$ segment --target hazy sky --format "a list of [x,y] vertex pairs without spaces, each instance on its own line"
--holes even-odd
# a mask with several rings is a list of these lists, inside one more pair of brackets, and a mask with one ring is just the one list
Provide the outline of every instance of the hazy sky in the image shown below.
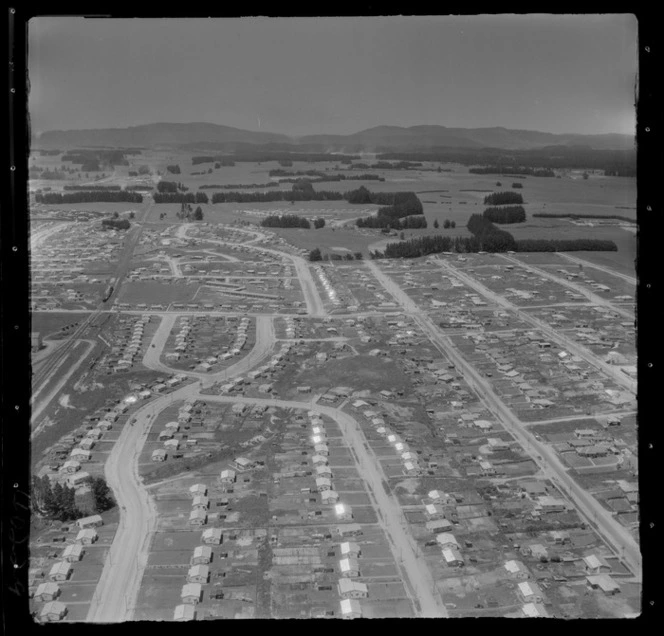
[[637,21],[631,15],[551,16],[506,16],[367,18],[116,19],[36,18],[29,22],[30,113],[33,131],[131,126],[157,122],[209,122],[253,130],[260,130],[295,135],[326,133],[347,134],[378,125],[437,124],[452,127],[502,127],[562,133],[635,132],[634,102],[637,67]]

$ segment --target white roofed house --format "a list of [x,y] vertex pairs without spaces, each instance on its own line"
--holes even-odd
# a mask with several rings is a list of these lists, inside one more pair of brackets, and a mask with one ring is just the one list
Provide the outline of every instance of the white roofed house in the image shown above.
[[82,439],[79,443],[79,448],[90,451],[95,445],[96,441],[91,438],[87,437]]
[[527,603],[522,606],[521,610],[524,617],[529,618],[548,618],[549,614],[545,608],[541,603]]
[[327,465],[328,462],[327,457],[320,455],[313,455],[311,459],[314,466],[323,465]]
[[203,543],[211,545],[218,545],[222,543],[222,538],[223,536],[221,528],[208,528],[203,531],[202,535],[202,539]]
[[327,504],[334,504],[339,500],[339,495],[336,491],[332,490],[322,490],[321,493],[321,499],[322,503]]
[[174,436],[174,432],[170,429],[165,429],[161,431],[160,431],[158,435],[159,442],[160,441],[165,441],[173,438]]
[[199,526],[204,525],[207,521],[207,515],[205,511],[200,509],[195,509],[190,512],[189,519],[189,524],[195,526]]
[[446,565],[453,567],[458,567],[463,566],[465,562],[461,554],[457,549],[453,548],[444,548],[442,551],[443,560],[445,561]]
[[314,447],[315,454],[325,457],[329,456],[329,449],[327,445],[325,444],[316,444]]
[[453,524],[449,520],[445,519],[436,519],[426,522],[425,526],[428,531],[436,533],[439,532],[444,532],[444,531],[452,528]]
[[90,450],[85,449],[81,448],[76,448],[72,450],[70,457],[73,460],[80,462],[88,462],[91,458],[91,454]]
[[583,563],[585,571],[589,574],[597,575],[611,571],[611,567],[603,557],[595,554],[591,554],[583,557]]
[[253,468],[255,464],[254,462],[244,457],[240,457],[235,459],[232,463],[236,470],[241,472]]
[[340,559],[339,566],[340,571],[342,577],[351,578],[355,578],[360,576],[359,562],[354,558],[349,558]]
[[512,578],[519,579],[526,579],[530,578],[530,574],[526,567],[521,561],[513,560],[509,560],[505,562],[504,567],[505,569]]
[[345,558],[350,558],[357,559],[361,554],[361,548],[357,543],[353,542],[344,542],[340,544],[340,549],[341,555]]
[[403,465],[403,470],[404,474],[411,476],[417,475],[421,472],[419,467],[411,461],[406,461]]
[[542,603],[543,599],[543,594],[541,589],[536,583],[528,581],[521,581],[517,587],[517,592],[520,599],[525,603]]
[[341,614],[342,618],[346,619],[350,619],[361,618],[362,614],[360,602],[355,599],[348,599],[343,599],[340,604]]
[[182,604],[175,607],[173,620],[178,622],[191,621],[195,620],[196,615],[195,606],[190,604]]
[[189,490],[190,495],[194,498],[197,496],[203,496],[207,495],[207,485],[199,483],[191,486]]
[[88,517],[82,518],[77,520],[76,523],[81,529],[98,527],[103,525],[103,518],[99,515],[93,515]]
[[430,520],[442,518],[444,517],[444,511],[442,507],[438,504],[425,504],[425,513],[426,517]]
[[183,586],[181,593],[181,599],[183,603],[190,604],[194,605],[198,603],[202,600],[202,585],[199,583],[188,583]]
[[235,482],[236,478],[236,472],[231,469],[226,469],[220,472],[220,482],[228,484]]
[[342,537],[351,536],[359,536],[363,534],[362,525],[355,523],[350,524],[342,525],[336,527],[336,533]]
[[318,477],[320,478],[316,478],[316,487],[317,491],[321,492],[325,490],[332,490],[332,484],[329,478]]
[[187,574],[187,583],[197,583],[204,584],[208,582],[210,574],[209,566],[205,564],[198,564],[190,567]]
[[453,534],[449,533],[441,533],[436,536],[436,540],[442,549],[449,548],[454,548],[459,549],[460,547],[456,539]]
[[352,508],[348,504],[338,503],[335,506],[335,514],[339,520],[349,520],[353,518]]
[[368,598],[368,589],[366,584],[346,578],[341,578],[338,582],[338,593],[343,598]]
[[151,461],[156,462],[161,462],[166,460],[167,456],[166,450],[162,449],[156,449],[152,452],[151,457]]
[[79,462],[75,460],[69,460],[65,462],[62,468],[62,472],[71,474],[79,470],[81,466]]
[[90,528],[86,529],[81,529],[78,533],[76,537],[76,542],[80,543],[84,545],[89,545],[95,542],[98,538],[98,533],[93,529]]
[[52,581],[64,581],[68,579],[71,574],[72,570],[72,565],[67,561],[59,561],[54,564],[51,569],[49,573],[49,579]]
[[331,480],[332,476],[332,472],[328,465],[319,464],[315,468],[317,478],[318,477],[325,477]]
[[164,445],[165,449],[174,451],[178,449],[179,447],[179,440],[175,439],[169,439],[164,442]]
[[612,577],[607,574],[600,574],[598,575],[591,575],[586,577],[587,585],[592,589],[599,589],[607,595],[613,595],[619,593],[621,590],[620,586]]
[[60,589],[56,582],[44,582],[39,584],[36,590],[34,595],[34,599],[39,602],[46,602],[51,601],[56,599],[60,593]]
[[203,564],[207,564],[211,562],[212,558],[212,549],[207,545],[199,546],[195,548],[191,561],[191,565]]
[[57,601],[50,601],[45,604],[40,613],[40,620],[46,622],[53,622],[62,620],[67,612],[67,607],[64,603]]
[[205,511],[209,508],[209,500],[207,496],[203,495],[196,495],[193,500],[192,506],[195,511],[197,509]]
[[74,543],[67,546],[64,550],[61,556],[62,559],[71,563],[81,560],[84,552],[83,545],[79,543]]

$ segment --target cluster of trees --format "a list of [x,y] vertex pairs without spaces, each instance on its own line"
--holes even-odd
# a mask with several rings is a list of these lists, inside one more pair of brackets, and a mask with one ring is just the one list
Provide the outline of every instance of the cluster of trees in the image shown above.
[[61,194],[57,193],[36,194],[36,201],[40,203],[49,204],[78,203],[103,202],[122,202],[141,203],[143,199],[142,195],[136,192],[120,190],[121,191],[109,191],[105,190],[97,191],[87,190],[77,192]]
[[326,222],[324,218],[317,218],[313,220],[314,228],[316,229],[320,229],[324,227],[325,227]]
[[[125,230],[129,229],[131,225],[128,219],[119,219],[119,212],[114,212],[111,218],[107,218],[102,220],[102,229],[110,229]],[[135,214],[131,213],[131,218],[134,218]]]
[[[335,182],[349,180],[366,180],[385,181],[385,178],[375,174],[350,175],[338,174],[331,174],[316,170],[296,171],[291,171],[280,169],[269,170],[269,176],[286,177],[307,177],[307,180],[313,183],[328,181]],[[297,179],[285,178],[280,181],[293,184]]]
[[491,207],[485,209],[483,215],[487,220],[493,223],[504,224],[518,223],[525,222],[526,218],[526,214],[524,208],[518,204],[517,206]]
[[204,156],[196,156],[192,157],[192,162],[194,166],[202,163],[209,163],[218,162],[225,166],[224,162],[253,162],[260,163],[272,161],[283,162],[281,161],[324,162],[328,162],[332,160],[339,161],[343,163],[350,163],[360,157],[356,155],[332,155],[325,153],[311,153],[305,152],[301,153],[284,151],[276,151],[254,150],[247,149],[247,150],[238,151],[232,155]]
[[617,245],[612,240],[588,239],[524,239],[516,242],[516,247],[515,251],[524,252],[545,252],[578,251],[618,251]]
[[164,181],[160,181],[157,185],[157,189],[159,193],[176,193],[179,188],[179,184],[175,182]]
[[541,177],[555,177],[554,171],[548,168],[539,168],[520,166],[494,166],[488,166],[476,168],[469,168],[469,173],[478,174],[496,174],[508,176],[517,175],[521,175]]
[[[447,229],[456,227],[456,222],[448,219],[445,219],[444,223],[443,224],[443,228]],[[440,225],[439,224],[437,218],[434,222],[434,228],[438,229]]]
[[483,216],[478,214],[472,214],[467,223],[467,229],[480,241],[480,251],[497,252],[516,251],[516,242],[513,236],[509,233],[496,227],[493,223]]
[[49,150],[43,149],[45,150],[37,150],[33,151],[43,156],[56,156],[63,153],[61,152],[63,151],[56,149]]
[[344,255],[336,254],[335,253],[322,255],[320,248],[314,248],[309,254],[309,260],[313,262],[325,260],[325,261],[334,260],[362,260],[363,256],[362,252],[353,252],[355,253],[348,252]]
[[493,206],[498,205],[519,204],[523,204],[523,198],[521,194],[508,191],[506,192],[499,192],[488,195],[484,198],[484,204]]
[[308,219],[292,214],[288,214],[284,215],[271,215],[266,217],[261,221],[260,225],[264,227],[289,228],[299,228],[310,229],[311,225]]
[[518,182],[514,182],[513,184],[512,182],[512,188],[518,189],[522,189],[524,185]]
[[422,166],[421,162],[404,161],[392,162],[383,161],[379,161],[369,166],[373,169],[394,169],[396,170],[403,169],[405,170],[417,168]]
[[64,185],[63,190],[80,191],[117,191],[121,190],[121,185]]
[[357,204],[372,204],[383,205],[375,215],[358,219],[355,224],[359,227],[391,229],[406,229],[427,228],[426,220],[423,215],[423,207],[421,202],[414,192],[391,192],[374,193],[362,186],[356,190],[350,191],[344,194],[344,198],[350,203]]
[[394,218],[387,216],[382,216],[379,214],[375,216],[366,217],[356,220],[357,227],[376,229],[381,229],[387,232],[391,230],[418,229],[423,229],[427,228],[427,223],[426,218],[422,215],[409,216],[401,218]]
[[201,203],[205,204],[209,203],[209,199],[206,193],[202,192],[191,193],[175,192],[165,192],[161,193],[154,193],[153,198],[156,203]]
[[128,185],[127,187],[126,185],[126,190],[133,191],[151,191],[154,189],[153,186],[147,185]]
[[[181,220],[194,221],[202,221],[204,217],[202,209],[199,205],[194,211],[189,203],[182,202],[181,207],[179,211],[176,215],[177,218]],[[160,219],[162,218],[160,215]]]
[[453,237],[441,235],[420,237],[400,242],[387,244],[384,252],[377,251],[369,253],[371,258],[414,258],[431,254],[446,252],[453,252],[464,253],[480,251],[480,241],[475,237]]
[[[51,484],[47,476],[40,477],[34,476],[31,491],[31,499],[34,509],[40,515],[48,519],[63,521],[71,521],[82,517],[86,514],[77,509],[75,499],[75,489],[59,483]],[[103,477],[92,477],[89,482],[91,489],[96,513],[102,513],[112,508],[116,505],[110,490]]]
[[219,185],[213,184],[203,185],[199,186],[199,189],[224,189],[245,188],[250,189],[259,188],[263,188],[278,187],[278,184],[274,183],[263,183],[261,184],[233,184]]
[[130,165],[125,155],[130,154],[137,154],[131,150],[123,149],[98,149],[92,150],[80,149],[63,154],[61,158],[62,162],[69,162],[75,164],[81,164],[81,171],[95,171],[91,168],[86,168],[86,165],[93,165],[106,164],[111,166],[118,165]]
[[42,170],[41,168],[33,167],[29,169],[29,176],[33,178],[38,178],[48,180],[62,180],[66,179],[66,173],[63,171],[58,171]]
[[167,165],[166,168],[169,173],[174,174],[180,174],[181,170],[179,165]]
[[280,165],[283,167],[292,167],[293,163],[291,159],[284,159],[278,161],[279,165]]

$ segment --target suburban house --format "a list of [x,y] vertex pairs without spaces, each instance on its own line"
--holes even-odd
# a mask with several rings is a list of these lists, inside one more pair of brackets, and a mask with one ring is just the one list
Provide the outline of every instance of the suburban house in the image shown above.
[[204,530],[202,534],[202,539],[203,543],[210,545],[218,545],[222,543],[222,538],[223,536],[221,528],[209,528]]
[[564,500],[555,497],[549,496],[541,496],[537,498],[537,507],[543,512],[560,512],[566,510],[566,505]]
[[191,561],[191,565],[206,564],[211,563],[212,557],[212,549],[207,545],[199,546],[195,548]]
[[188,604],[182,604],[175,607],[173,620],[181,622],[184,621],[191,621],[195,620],[196,613],[194,605]]
[[202,510],[204,511],[208,509],[209,505],[209,500],[207,496],[203,495],[196,495],[193,500],[192,504],[193,510]]
[[93,515],[88,517],[82,518],[77,520],[76,523],[81,529],[92,528],[104,525],[103,524],[103,518],[99,515]]
[[254,467],[254,462],[246,458],[240,457],[235,459],[232,463],[235,469],[241,472],[248,470]]
[[158,439],[160,441],[165,441],[173,438],[174,436],[174,432],[169,429],[165,429],[159,432]]
[[332,490],[323,490],[321,493],[321,499],[322,503],[327,504],[334,504],[339,500],[339,495],[336,491]]
[[321,455],[313,455],[311,459],[312,459],[312,463],[316,466],[321,464],[326,465],[328,461],[327,458]]
[[431,532],[435,533],[447,530],[452,528],[453,524],[449,520],[445,519],[439,519],[437,520],[428,521],[425,525],[426,529]]
[[612,568],[604,558],[598,555],[592,554],[583,557],[584,568],[587,573],[593,575],[598,575],[603,573],[610,572]]
[[360,546],[356,543],[352,542],[345,542],[340,544],[340,551],[342,556],[346,558],[351,558],[355,559],[361,555],[361,550]]
[[332,472],[329,466],[320,464],[315,467],[317,477],[324,477],[330,479],[332,478]]
[[70,473],[68,474],[74,473],[80,469],[80,462],[73,460],[68,460],[63,466],[61,470],[65,473]]
[[360,603],[355,599],[343,599],[340,604],[342,618],[347,619],[351,619],[360,618],[362,615]]
[[337,526],[336,530],[336,534],[344,537],[347,536],[359,536],[363,534],[362,525],[354,523],[353,524],[349,524]]
[[543,599],[543,594],[540,588],[536,583],[524,581],[518,584],[517,591],[519,598],[525,603],[542,603]]
[[359,563],[357,559],[351,558],[345,558],[339,561],[339,566],[342,577],[355,578],[360,576]]
[[181,599],[183,603],[190,604],[194,605],[200,602],[202,598],[202,585],[199,583],[188,583],[183,586],[181,593]]
[[339,503],[335,505],[335,514],[339,520],[349,520],[353,518],[352,508],[348,504]]
[[355,581],[348,578],[341,578],[338,582],[338,592],[341,597],[345,599],[366,598],[368,597],[368,589],[366,584]]
[[50,601],[45,604],[40,613],[40,620],[47,622],[52,622],[62,620],[67,612],[67,607],[64,603],[57,601]]
[[179,440],[175,439],[169,439],[164,442],[164,445],[165,449],[174,451],[178,449],[179,447]]
[[525,579],[530,578],[530,574],[526,567],[521,561],[513,560],[509,560],[505,562],[504,566],[507,571],[511,577],[518,579]]
[[84,550],[82,544],[78,543],[74,543],[67,546],[63,552],[61,558],[69,562],[75,562],[81,560]]
[[91,458],[91,454],[90,450],[88,450],[81,448],[76,448],[72,450],[71,455],[70,454],[71,459],[80,462],[88,462]]
[[231,469],[226,469],[221,471],[220,478],[221,483],[225,483],[229,484],[235,482],[236,478],[236,472]]
[[71,574],[72,570],[72,566],[70,562],[66,561],[59,561],[54,564],[51,569],[49,573],[49,579],[54,582],[59,581],[64,581],[68,579]]
[[190,567],[187,574],[187,583],[197,583],[204,584],[208,582],[210,573],[208,565],[201,564],[197,564]]
[[151,461],[156,462],[162,462],[166,460],[167,456],[166,450],[162,449],[156,449],[152,452],[151,457]]
[[51,601],[56,599],[60,593],[60,589],[56,582],[42,582],[37,588],[34,595],[34,599],[39,602],[46,602]]
[[316,444],[314,447],[315,454],[325,457],[329,456],[329,449],[327,445],[325,444]]
[[591,589],[598,589],[602,591],[607,595],[613,595],[618,593],[621,591],[620,586],[612,577],[607,574],[601,574],[597,575],[586,576],[587,584]]
[[454,548],[444,548],[442,551],[442,555],[446,565],[453,567],[458,567],[463,566],[465,562],[462,556],[459,551]]
[[75,541],[84,545],[89,545],[93,543],[97,540],[98,536],[97,532],[93,529],[89,528],[87,529],[83,529],[79,531],[76,537]]
[[529,618],[548,618],[549,614],[541,603],[527,603],[522,606],[521,610],[524,617]]
[[194,498],[197,496],[203,496],[207,495],[207,486],[201,483],[190,486],[189,491],[190,495]]
[[192,510],[189,516],[189,524],[195,526],[199,526],[204,525],[207,521],[207,515],[205,511],[200,509]]
[[460,547],[458,543],[453,534],[449,533],[441,533],[436,536],[436,540],[441,548],[454,548],[459,549]]
[[320,478],[316,478],[316,487],[317,491],[321,492],[325,490],[332,490],[332,484],[329,478],[318,477]]
[[444,517],[444,511],[441,505],[433,504],[425,504],[425,513],[428,519],[430,520]]

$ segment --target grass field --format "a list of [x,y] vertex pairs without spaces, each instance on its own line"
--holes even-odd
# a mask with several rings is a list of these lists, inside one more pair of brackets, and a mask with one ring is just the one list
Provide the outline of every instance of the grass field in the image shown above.
[[131,303],[164,304],[175,302],[190,302],[195,295],[199,287],[197,284],[181,284],[176,285],[172,284],[164,284],[156,282],[145,282],[133,281],[124,283],[118,298],[119,302]]

